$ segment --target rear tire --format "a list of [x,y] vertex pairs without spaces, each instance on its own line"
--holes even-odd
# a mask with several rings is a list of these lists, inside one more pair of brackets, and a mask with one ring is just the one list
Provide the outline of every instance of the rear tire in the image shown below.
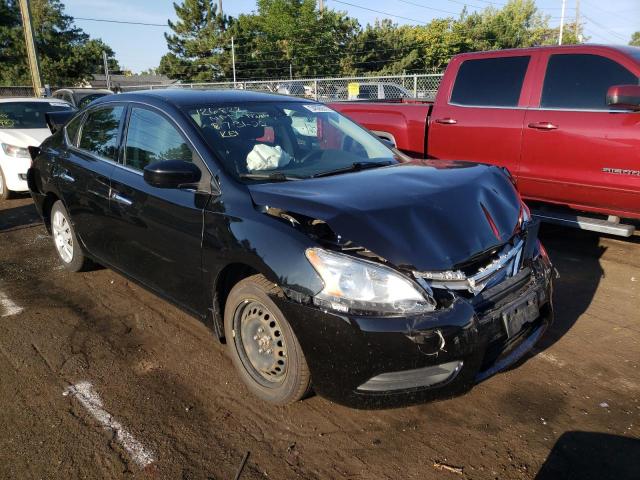
[[282,312],[271,299],[269,295],[282,295],[281,289],[261,275],[255,275],[242,280],[233,287],[226,301],[224,320],[225,333],[227,340],[228,351],[241,378],[251,392],[264,401],[277,405],[287,405],[302,399],[308,394],[311,384],[311,376],[301,347],[290,325]]
[[78,272],[84,270],[90,265],[90,261],[86,257],[78,240],[63,202],[59,200],[53,204],[50,215],[52,235],[57,254],[66,270],[73,272]]
[[12,193],[7,187],[5,178],[2,170],[0,167],[0,200],[6,200],[11,198],[12,197]]

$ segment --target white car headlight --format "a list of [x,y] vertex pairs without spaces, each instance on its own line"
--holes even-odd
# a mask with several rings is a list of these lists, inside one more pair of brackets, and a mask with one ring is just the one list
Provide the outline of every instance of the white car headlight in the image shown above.
[[30,158],[29,152],[27,148],[20,147],[8,144],[1,143],[2,148],[5,154],[12,157],[21,158]]
[[305,253],[307,258],[323,281],[324,287],[314,298],[314,303],[322,307],[342,312],[363,313],[387,315],[414,315],[434,311],[436,302],[421,290],[419,286],[393,269],[375,263],[319,248],[308,248]]

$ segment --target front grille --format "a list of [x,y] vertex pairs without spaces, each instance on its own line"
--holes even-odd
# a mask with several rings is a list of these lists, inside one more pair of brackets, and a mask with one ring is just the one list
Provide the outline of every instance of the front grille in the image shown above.
[[454,270],[435,272],[422,272],[414,271],[413,275],[418,281],[423,282],[431,289],[456,290],[462,293],[467,292],[473,296],[477,295],[486,288],[490,288],[517,274],[522,266],[522,256],[524,243],[522,239],[517,238],[513,244],[507,244],[497,251],[487,256],[483,256],[479,259],[474,259],[467,263],[461,268]]

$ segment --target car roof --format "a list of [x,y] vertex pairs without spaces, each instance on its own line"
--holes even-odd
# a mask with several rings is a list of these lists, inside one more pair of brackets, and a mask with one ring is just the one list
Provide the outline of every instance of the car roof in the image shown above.
[[[117,101],[142,101],[146,100],[153,101],[162,101],[170,103],[178,107],[224,103],[251,102],[302,102],[313,103],[313,100],[296,98],[284,95],[241,90],[208,90],[174,88],[170,89],[161,89],[149,90],[118,94]],[[105,102],[113,101],[114,97],[104,97],[96,100],[91,104],[96,105]]]
[[47,98],[23,97],[7,97],[3,98],[0,98],[0,103],[19,102],[23,102],[46,103],[56,103],[65,105],[69,105],[68,103],[60,99],[47,97]]
[[65,91],[73,93],[103,93],[112,94],[113,92],[107,89],[84,88],[60,88],[62,89],[58,89],[53,92],[54,94],[61,91]]

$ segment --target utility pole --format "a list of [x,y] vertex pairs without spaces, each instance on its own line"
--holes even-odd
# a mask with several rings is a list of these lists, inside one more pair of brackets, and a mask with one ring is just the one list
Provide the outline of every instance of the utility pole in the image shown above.
[[322,13],[323,13],[324,9],[324,0],[319,0],[319,12]]
[[582,43],[582,35],[580,31],[580,0],[576,0],[576,8],[575,6],[576,14],[575,22],[576,28],[576,35],[578,42]]
[[25,37],[25,42],[34,93],[36,97],[42,97],[42,87],[39,64],[34,40],[28,0],[20,0],[19,2],[23,25],[23,29]]
[[234,38],[232,35],[231,42],[232,61],[233,73],[233,78],[234,88],[236,88],[236,74],[235,57],[235,53]]
[[218,0],[218,9],[220,17],[224,16],[223,15],[223,5],[222,0]]
[[103,51],[103,61],[105,74],[106,88],[110,91],[111,87],[110,77],[108,65],[108,59],[106,51]]
[[290,80],[294,79],[293,78],[292,73],[292,63],[290,63]]
[[562,0],[562,6],[560,24],[559,32],[558,45],[562,45],[563,34],[564,24],[565,14],[566,0]]

